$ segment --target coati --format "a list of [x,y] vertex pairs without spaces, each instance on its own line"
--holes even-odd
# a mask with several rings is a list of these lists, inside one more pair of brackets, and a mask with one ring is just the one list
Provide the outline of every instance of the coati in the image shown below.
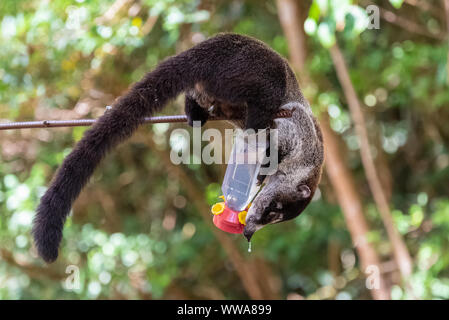
[[[319,125],[313,116],[309,105],[300,90],[294,74],[285,59],[260,41],[244,35],[225,33],[210,38],[179,54],[166,59],[114,103],[111,109],[101,116],[93,127],[87,131],[71,152],[64,160],[49,188],[42,197],[34,219],[32,232],[38,253],[47,262],[53,262],[57,257],[64,223],[75,200],[105,154],[122,141],[130,137],[146,117],[162,109],[168,101],[185,91],[185,111],[190,125],[195,121],[205,123],[210,115],[208,110],[213,104],[215,114],[240,119],[237,123],[244,129],[278,128],[279,164],[275,174],[265,177],[265,186],[254,200],[247,215],[244,235],[249,241],[256,230],[268,224],[289,220],[298,216],[311,201],[320,179],[323,161],[323,141]],[[275,119],[275,115],[281,109],[292,110],[292,118]]]

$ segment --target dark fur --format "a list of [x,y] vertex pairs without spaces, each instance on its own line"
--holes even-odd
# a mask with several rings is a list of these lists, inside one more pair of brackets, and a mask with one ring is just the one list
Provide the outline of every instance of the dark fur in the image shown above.
[[[295,77],[285,60],[260,41],[244,36],[232,34],[220,34],[160,63],[154,71],[150,72],[130,89],[128,93],[117,100],[114,104],[85,135],[63,162],[49,188],[42,198],[37,210],[32,231],[39,255],[47,262],[52,262],[57,258],[59,244],[62,238],[63,226],[73,203],[106,153],[125,139],[129,138],[141,123],[145,116],[149,116],[162,108],[167,102],[182,92],[186,92],[185,110],[190,124],[195,120],[206,122],[209,114],[206,110],[213,104],[215,114],[229,116],[237,115],[242,119],[236,123],[244,128],[261,129],[275,126],[274,116],[281,106],[288,102],[295,101],[308,106],[299,90]],[[284,208],[291,212],[288,217],[299,214],[310,200],[311,196],[305,201],[297,196],[292,203],[292,195],[285,195],[289,204]],[[309,188],[314,192],[319,179],[319,173],[317,178],[311,180]],[[322,158],[317,167],[321,173]],[[264,216],[265,221],[268,213],[259,212]],[[307,182],[295,181],[301,184]],[[254,233],[249,225],[248,229]]]

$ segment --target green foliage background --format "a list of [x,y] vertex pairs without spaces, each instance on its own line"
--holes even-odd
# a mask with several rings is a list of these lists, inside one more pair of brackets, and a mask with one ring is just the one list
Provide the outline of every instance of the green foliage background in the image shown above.
[[[199,213],[177,173],[164,162],[161,154],[169,152],[170,132],[183,125],[157,125],[140,129],[137,137],[122,145],[107,157],[78,201],[65,228],[60,257],[55,265],[46,266],[37,257],[29,234],[35,207],[59,164],[83,134],[85,128],[35,129],[0,132],[0,299],[36,299],[249,298],[236,271],[206,222]],[[414,295],[421,298],[449,299],[449,154],[447,41],[413,33],[381,20],[379,30],[366,28],[365,1],[313,1],[306,22],[308,37],[308,68],[318,87],[305,86],[308,93],[315,97],[314,113],[329,112],[332,127],[343,139],[347,163],[355,177],[372,231],[370,238],[385,263],[391,262],[391,248],[365,179],[352,122],[328,52],[328,47],[338,38],[351,71],[351,77],[364,107],[377,160],[387,165],[381,176],[392,183],[391,201],[398,230],[404,237],[416,264],[411,282]],[[266,42],[287,58],[288,46],[279,23],[275,1],[198,1],[150,0],[134,1],[2,0],[0,5],[0,120],[5,121],[98,117],[112,101],[160,61],[218,32],[229,31],[250,35]],[[334,193],[324,176],[318,197],[297,220],[261,229],[254,237],[252,254],[246,253],[246,242],[240,237],[231,237],[241,254],[256,259],[267,268],[280,298],[341,299],[370,299],[364,277]],[[196,192],[209,204],[215,203],[225,168],[217,165],[190,165],[182,167],[197,187]],[[445,32],[445,18],[396,1],[375,1],[378,5],[410,19],[434,36]],[[65,286],[68,265],[79,266],[81,283],[79,289],[71,290]],[[181,97],[164,109],[163,114],[177,114],[182,111]],[[410,298],[397,281],[392,288],[392,298]],[[138,138],[143,136],[153,141],[154,149]],[[435,6],[442,5],[436,1],[428,1]]]

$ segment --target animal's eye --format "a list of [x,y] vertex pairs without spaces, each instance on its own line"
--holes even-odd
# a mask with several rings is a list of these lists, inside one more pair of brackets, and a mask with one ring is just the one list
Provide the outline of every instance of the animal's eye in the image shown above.
[[309,197],[311,193],[310,188],[306,185],[299,185],[297,188],[297,189],[299,193],[301,198],[307,198]]
[[281,213],[277,212],[270,212],[268,216],[268,220],[267,223],[277,223],[281,221],[282,221],[283,215]]
[[271,222],[275,221],[279,218],[280,214],[277,212],[270,212],[268,217],[270,221]]

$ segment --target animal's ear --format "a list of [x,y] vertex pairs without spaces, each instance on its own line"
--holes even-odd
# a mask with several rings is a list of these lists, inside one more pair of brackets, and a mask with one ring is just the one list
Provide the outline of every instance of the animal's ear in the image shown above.
[[311,191],[309,187],[307,185],[303,184],[304,185],[300,185],[297,187],[298,193],[299,191],[299,196],[303,199],[307,198],[311,195]]

